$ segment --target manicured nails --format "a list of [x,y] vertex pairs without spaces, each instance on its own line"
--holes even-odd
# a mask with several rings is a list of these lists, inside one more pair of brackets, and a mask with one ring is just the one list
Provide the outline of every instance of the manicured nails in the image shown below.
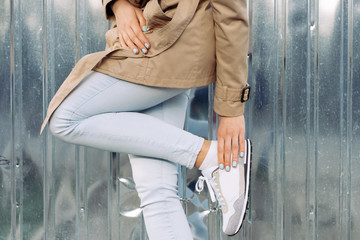
[[240,152],[240,157],[243,158],[244,157],[244,153],[242,152]]
[[235,167],[237,166],[237,162],[235,161],[234,160],[232,166]]
[[230,167],[228,166],[226,166],[226,171],[229,172],[230,171]]
[[142,26],[142,28],[143,32],[147,32],[147,26]]
[[149,45],[150,44],[146,43],[144,44],[147,49],[149,49]]
[[147,50],[143,48],[142,51],[145,55],[147,52]]
[[220,167],[221,170],[225,169],[224,168],[224,164],[221,163],[219,167]]
[[138,49],[134,48],[133,51],[134,54],[137,54],[138,53]]

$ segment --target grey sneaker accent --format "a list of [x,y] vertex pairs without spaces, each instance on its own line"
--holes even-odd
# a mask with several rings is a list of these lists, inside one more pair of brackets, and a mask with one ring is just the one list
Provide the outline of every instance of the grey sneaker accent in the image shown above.
[[[223,218],[223,229],[224,233],[231,236],[236,234],[239,230],[243,222],[246,211],[249,194],[251,169],[251,158],[252,152],[251,141],[247,138],[245,145],[245,154],[244,158],[239,158],[244,162],[240,162],[237,168],[232,169],[232,171],[239,171],[229,173],[216,167],[208,168],[202,171],[203,176],[200,176],[198,181],[195,186],[196,190],[200,193],[204,187],[204,181],[207,184],[210,196],[213,202],[217,201],[221,207]],[[238,195],[234,196],[235,192],[229,191],[227,183],[229,180],[230,182],[234,179],[240,180],[238,187]],[[234,212],[229,213],[230,208],[234,210]]]
[[234,205],[235,213],[234,215],[230,217],[229,223],[224,233],[228,235],[232,235],[238,231],[239,226],[238,222],[242,221],[242,209],[244,202],[244,195],[245,194],[241,195],[237,201],[235,201]]

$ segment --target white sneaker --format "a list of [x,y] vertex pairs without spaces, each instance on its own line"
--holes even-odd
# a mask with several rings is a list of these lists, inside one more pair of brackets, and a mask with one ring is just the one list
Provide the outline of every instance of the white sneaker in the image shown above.
[[250,180],[251,158],[252,149],[251,148],[251,141],[247,138],[245,145],[245,153],[243,158],[239,158],[239,163],[236,168],[231,168],[230,172],[226,172],[225,170],[220,170],[217,166],[206,169],[202,171],[203,176],[200,176],[196,184],[196,190],[200,193],[203,189],[205,181],[207,184],[211,199],[214,203],[217,200],[221,207],[223,219],[223,232],[228,235],[235,235],[239,230],[242,224],[245,214],[247,206],[249,191]]

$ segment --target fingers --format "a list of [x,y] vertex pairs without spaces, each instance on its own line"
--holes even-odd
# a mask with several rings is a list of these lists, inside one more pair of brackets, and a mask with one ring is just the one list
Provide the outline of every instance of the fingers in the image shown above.
[[223,170],[225,165],[224,158],[224,142],[226,141],[222,140],[224,139],[218,138],[218,161],[219,167],[222,171]]
[[238,136],[234,136],[232,139],[232,154],[231,161],[232,167],[237,167],[238,162],[239,150],[239,141]]
[[[219,116],[219,123],[217,136],[218,142],[218,156],[219,166],[221,169],[221,164],[223,164],[225,170],[230,171],[231,167],[235,168],[239,163],[238,161],[244,157],[245,151],[245,121],[243,115],[240,116],[230,117]],[[239,155],[241,157],[239,160]]]
[[146,32],[147,30],[146,21],[141,10],[139,9],[136,10],[136,15],[138,19],[139,23],[139,24],[141,27],[143,32]]
[[135,53],[133,54],[138,54],[141,50],[145,55],[147,52],[147,48],[146,48],[144,43],[138,38],[139,34],[139,29],[128,29],[128,31],[124,33],[122,33],[122,36],[126,45],[124,45],[128,47]]
[[227,139],[218,139],[218,158],[219,168],[221,169],[225,169],[226,171],[230,171],[231,167],[236,167],[238,162],[239,150],[238,144],[239,145],[238,137],[236,136],[232,138],[230,137],[225,138]]
[[133,54],[137,54],[141,51],[145,54],[147,54],[150,47],[149,41],[147,39],[142,32],[140,28],[140,26],[133,26],[129,28],[119,28],[119,41],[122,47],[127,47],[135,53]]
[[226,171],[230,171],[231,163],[230,164],[231,160],[231,156],[232,142],[230,137],[228,137],[225,139],[224,148],[225,152],[224,153],[224,157],[225,169]]
[[150,46],[149,42],[144,33],[145,32],[147,31],[146,21],[144,17],[141,9],[136,9],[135,11],[137,18],[138,22],[139,23],[132,26],[133,33],[136,35],[133,35],[133,41],[136,46],[145,54],[147,53]]
[[113,11],[115,14],[118,32],[119,40],[121,47],[128,47],[134,54],[138,54],[141,52],[147,55],[150,44],[144,33],[147,31],[146,22],[145,18],[143,16],[142,10],[133,6],[127,1],[116,1],[112,6]]
[[245,134],[243,133],[241,133],[239,139],[240,146],[240,150],[239,155],[241,159],[244,158],[245,154]]

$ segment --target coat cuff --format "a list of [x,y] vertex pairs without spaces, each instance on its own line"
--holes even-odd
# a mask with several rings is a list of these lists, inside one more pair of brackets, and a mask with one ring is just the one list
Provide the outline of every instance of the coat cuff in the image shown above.
[[[244,108],[245,104],[241,101],[242,93],[243,88],[239,89],[235,89],[226,87],[227,86],[222,86],[217,82],[215,86],[214,107],[214,111],[220,115],[225,116],[233,117],[234,116],[239,116],[244,114]],[[243,86],[246,87],[247,85]]]

